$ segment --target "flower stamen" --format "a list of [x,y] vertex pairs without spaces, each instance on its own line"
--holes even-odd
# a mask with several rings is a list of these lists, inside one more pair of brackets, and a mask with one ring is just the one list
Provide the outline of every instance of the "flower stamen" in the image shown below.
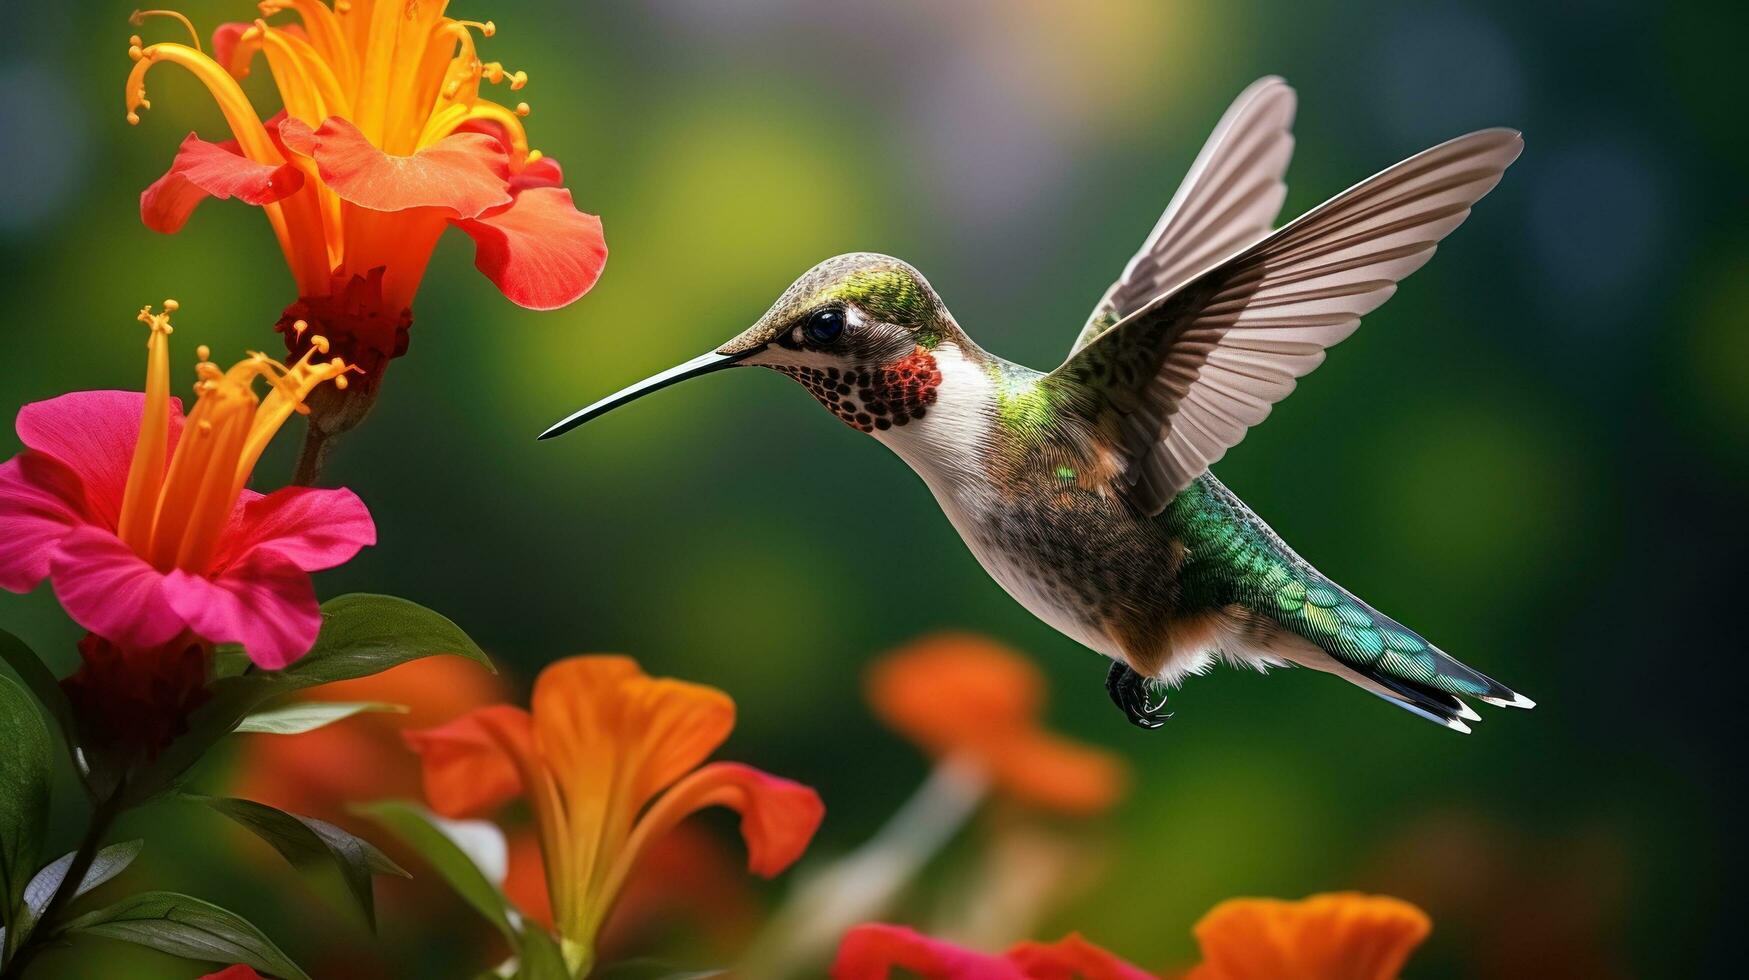
[[[339,357],[319,363],[313,359],[330,348],[326,337],[314,337],[306,354],[290,367],[259,351],[251,351],[227,371],[211,361],[207,345],[198,346],[193,391],[195,402],[187,417],[184,435],[172,452],[169,448],[169,390],[168,337],[173,331],[169,317],[180,305],[167,299],[160,314],[145,306],[137,318],[148,326],[148,368],[140,432],[125,489],[118,534],[129,547],[164,572],[176,568],[194,571],[208,568],[239,497],[265,447],[290,415],[309,411],[303,401],[316,386],[330,379],[343,388],[344,375],[356,369]],[[265,400],[256,395],[253,382],[263,378],[271,389]]]
[[[135,26],[143,26],[146,18],[154,16],[166,17],[179,21],[188,32],[192,40],[193,46],[196,51],[203,51],[199,34],[189,19],[183,14],[177,11],[161,9],[140,10],[136,9],[129,17],[129,22]],[[138,44],[137,40],[133,43]]]

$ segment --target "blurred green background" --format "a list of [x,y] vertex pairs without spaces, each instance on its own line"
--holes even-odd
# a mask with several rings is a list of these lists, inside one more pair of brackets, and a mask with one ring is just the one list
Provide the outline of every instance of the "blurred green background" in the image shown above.
[[[927,764],[862,705],[861,669],[876,654],[932,628],[979,629],[1034,654],[1053,681],[1053,724],[1127,756],[1137,773],[1133,796],[1098,827],[1100,874],[1041,924],[1040,939],[1075,929],[1151,968],[1189,962],[1193,921],[1220,898],[1355,888],[1390,891],[1426,906],[1437,925],[1411,976],[1717,976],[1741,962],[1725,913],[1742,891],[1735,793],[1742,643],[1735,633],[1749,424],[1749,234],[1742,221],[1741,94],[1720,80],[1743,34],[1725,5],[1261,4],[720,0],[475,3],[451,12],[498,22],[482,53],[529,72],[532,144],[561,161],[580,207],[602,215],[612,255],[599,287],[571,308],[543,314],[516,309],[473,269],[465,236],[444,239],[416,304],[411,353],[393,365],[374,417],[342,444],[328,477],[359,491],[377,518],[381,544],[317,582],[321,592],[392,591],[445,611],[525,683],[549,659],[579,651],[629,651],[651,670],[718,685],[736,697],[742,719],[724,754],[815,785],[830,809],[813,854],[841,853],[867,837],[921,779]],[[533,434],[593,397],[707,349],[754,320],[795,275],[828,254],[877,249],[915,262],[985,347],[1040,368],[1057,363],[1089,307],[1142,239],[1231,96],[1263,73],[1283,74],[1301,95],[1288,215],[1425,146],[1484,125],[1521,127],[1527,152],[1437,257],[1217,467],[1217,473],[1323,571],[1450,651],[1538,700],[1534,713],[1490,712],[1473,737],[1457,737],[1309,671],[1260,677],[1227,670],[1187,683],[1163,732],[1131,730],[1104,698],[1103,663],[1030,617],[983,574],[913,474],[773,373],[735,371],[661,394],[552,444]],[[9,41],[0,58],[0,275],[8,302],[0,407],[84,387],[137,387],[143,370],[137,307],[175,296],[182,354],[280,348],[269,327],[293,295],[267,224],[252,207],[210,202],[173,238],[142,227],[136,201],[188,131],[226,135],[210,99],[185,74],[157,71],[141,126],[123,122],[129,3],[6,3]],[[339,930],[278,867],[231,863],[207,823],[187,829],[174,810],[138,818],[172,836],[140,870],[248,910],[295,955],[320,950]],[[45,590],[0,602],[0,621],[70,670],[77,636]],[[246,2],[181,3],[201,29],[254,15]],[[297,434],[290,429],[256,480],[269,488],[288,475]],[[448,976],[439,942],[405,974]],[[62,792],[58,833],[71,841],[82,811]],[[420,932],[387,909],[391,941]]]

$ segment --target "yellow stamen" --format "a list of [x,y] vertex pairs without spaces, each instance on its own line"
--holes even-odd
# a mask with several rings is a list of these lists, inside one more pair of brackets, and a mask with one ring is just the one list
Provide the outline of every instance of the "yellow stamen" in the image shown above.
[[168,461],[169,371],[168,360],[168,339],[172,330],[170,315],[177,308],[174,300],[166,300],[164,314],[153,314],[149,306],[141,309],[138,319],[149,327],[147,372],[140,430],[129,472],[118,527],[118,536],[137,553],[143,552],[149,544],[153,518]]
[[[156,16],[172,18],[178,21],[188,31],[196,51],[203,51],[200,36],[190,20],[183,14],[177,11],[160,9],[142,10],[137,9],[130,15],[129,22],[136,26],[142,26],[147,17]],[[133,43],[137,45],[139,43],[136,39]]]
[[263,48],[288,112],[316,128],[329,115],[349,115],[350,101],[329,65],[309,42],[258,20],[246,34],[259,32]]
[[[193,406],[185,422],[183,435],[172,453],[168,448],[169,400],[168,336],[173,332],[169,317],[179,305],[168,299],[161,314],[144,307],[138,318],[150,328],[145,403],[117,531],[128,547],[164,571],[179,568],[202,575],[209,570],[240,494],[267,444],[292,414],[309,411],[303,402],[315,387],[328,380],[344,388],[344,374],[355,369],[338,357],[319,363],[314,358],[330,349],[326,338],[312,337],[310,351],[290,368],[261,352],[254,352],[225,372],[209,361],[210,348],[199,345]],[[265,399],[256,397],[255,380],[264,379],[271,390]]]
[[[325,183],[315,162],[299,153],[282,153],[237,80],[246,76],[257,52],[264,55],[286,114],[314,128],[332,116],[349,120],[375,148],[394,156],[407,156],[473,122],[491,121],[503,130],[511,171],[520,172],[533,159],[521,120],[531,112],[526,102],[506,106],[481,98],[481,83],[505,84],[514,92],[527,86],[528,74],[480,59],[475,43],[496,34],[495,22],[448,18],[445,0],[257,0],[261,18],[242,31],[223,66],[205,53],[198,42],[145,44],[138,35],[130,37],[129,54],[134,62],[125,87],[128,120],[135,124],[150,105],[144,80],[152,65],[164,60],[185,67],[212,93],[247,159],[277,167],[289,163],[304,175],[303,188],[264,207],[301,295],[321,295],[336,281],[388,264],[388,291],[408,299],[423,270],[423,256],[441,227],[404,235],[399,228],[413,217],[390,218],[345,204]],[[301,36],[267,22],[267,16],[294,12],[305,27]],[[139,11],[135,23],[149,16],[171,16],[194,34],[190,21],[173,11]],[[404,263],[389,261],[404,253],[415,258]]]
[[[151,108],[145,94],[145,77],[153,65],[164,62],[180,65],[194,75],[210,92],[230,127],[244,156],[253,161],[278,166],[284,163],[248,98],[231,75],[199,50],[175,43],[160,43],[140,50],[125,84],[125,97],[129,124],[139,124],[138,108]],[[285,215],[277,203],[269,203],[264,209],[289,263],[297,269],[296,255]]]
[[350,91],[357,83],[357,62],[355,54],[346,39],[336,12],[317,0],[262,0],[259,7],[264,16],[287,10],[295,12],[301,20],[314,48],[331,68],[343,89]]

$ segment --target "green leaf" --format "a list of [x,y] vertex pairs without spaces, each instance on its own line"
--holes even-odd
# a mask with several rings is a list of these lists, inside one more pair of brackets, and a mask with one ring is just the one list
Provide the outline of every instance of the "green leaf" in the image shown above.
[[228,678],[242,675],[253,667],[253,663],[239,644],[221,644],[214,648],[212,656],[212,674],[214,678]]
[[391,800],[355,806],[353,810],[382,824],[431,865],[457,893],[501,931],[514,947],[519,945],[518,935],[510,922],[508,902],[466,853],[440,829],[438,817],[416,804]]
[[242,825],[272,846],[295,868],[304,874],[317,875],[330,871],[336,872],[372,930],[376,928],[372,878],[379,874],[410,877],[408,873],[373,845],[328,822],[291,813],[250,800],[188,795],[186,799],[204,804]]
[[528,924],[521,937],[518,953],[518,963],[514,977],[518,980],[570,980],[571,974],[565,963],[560,947],[539,924]]
[[34,700],[21,686],[6,676],[0,676],[0,925],[8,926],[8,941],[15,946],[20,940],[19,932],[11,927],[20,911],[20,899],[36,867],[46,821],[50,789],[49,734]]
[[650,958],[639,958],[620,961],[590,973],[591,980],[706,980],[728,976],[728,970],[721,968],[697,970],[683,970],[662,961]]
[[61,731],[70,748],[77,745],[71,708],[56,677],[28,645],[10,632],[0,629],[0,657],[16,672],[26,688],[35,696]]
[[[18,923],[18,942],[22,943],[62,884],[74,860],[75,852],[69,852],[43,868],[31,879],[26,888]],[[98,851],[71,899],[76,899],[110,880],[127,868],[143,849],[143,840],[138,839],[107,846]]]
[[[322,605],[323,624],[312,651],[282,671],[247,671],[215,679],[209,686],[209,699],[190,715],[188,732],[168,747],[154,763],[129,783],[129,802],[138,802],[170,788],[202,755],[267,701],[308,687],[371,675],[410,661],[441,654],[462,655],[496,672],[487,655],[454,622],[409,600],[373,594],[349,594]],[[233,653],[220,660],[226,670],[241,668]]]
[[245,964],[260,972],[292,980],[309,980],[308,976],[256,927],[235,913],[193,897],[171,892],[145,892],[125,898],[108,907],[75,919],[60,932],[66,936],[94,936],[137,944],[187,959],[225,964]]
[[454,622],[431,610],[407,600],[384,595],[352,594],[333,599],[322,605],[323,623],[313,650],[278,674],[289,690],[372,675],[410,661],[438,654],[453,654],[471,659],[496,672],[488,656]]
[[305,733],[363,712],[406,713],[409,709],[403,705],[380,702],[302,702],[254,713],[245,718],[236,728],[235,732],[288,735]]

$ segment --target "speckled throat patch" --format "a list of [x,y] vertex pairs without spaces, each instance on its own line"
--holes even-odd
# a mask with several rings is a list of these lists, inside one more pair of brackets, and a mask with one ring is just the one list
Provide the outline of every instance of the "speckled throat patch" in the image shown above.
[[929,407],[936,402],[943,376],[932,353],[919,346],[912,354],[893,362],[872,368],[849,369],[776,366],[775,370],[795,378],[818,400],[845,423],[863,432],[884,431],[925,417]]

